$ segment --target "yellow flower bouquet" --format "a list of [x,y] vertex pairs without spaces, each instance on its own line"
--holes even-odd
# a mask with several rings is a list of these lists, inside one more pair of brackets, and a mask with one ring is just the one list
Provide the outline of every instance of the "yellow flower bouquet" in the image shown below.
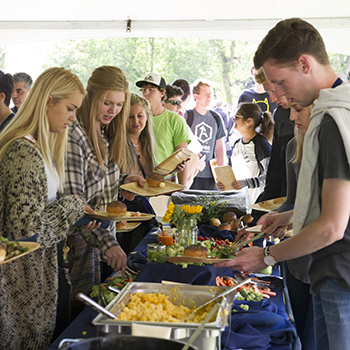
[[163,222],[169,222],[173,224],[178,228],[183,228],[188,225],[191,219],[195,222],[201,218],[202,214],[203,207],[199,205],[195,206],[189,205],[176,206],[171,201],[163,218]]
[[191,244],[195,244],[197,240],[197,220],[199,220],[202,214],[203,207],[199,205],[195,206],[189,205],[176,206],[171,201],[163,218],[163,222],[169,222],[176,226],[176,234],[175,241],[181,245],[187,246]]

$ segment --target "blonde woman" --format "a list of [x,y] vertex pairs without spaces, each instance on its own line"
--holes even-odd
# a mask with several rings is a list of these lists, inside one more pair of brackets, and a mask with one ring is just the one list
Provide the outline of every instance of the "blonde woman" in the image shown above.
[[152,134],[152,119],[151,121],[152,113],[148,101],[144,98],[136,94],[131,94],[130,109],[129,117],[128,117],[126,125],[127,129],[127,145],[128,143],[127,152],[127,156],[128,162],[126,170],[123,172],[137,174],[145,178],[153,169],[155,165],[154,154],[154,142]]
[[[149,103],[145,98],[136,94],[131,94],[130,105],[130,112],[126,123],[127,131],[127,168],[122,170],[122,172],[136,174],[144,178],[151,173],[155,165],[154,152],[154,141],[152,135],[152,114]],[[154,226],[158,224],[156,218],[149,221],[142,222],[140,226],[130,232],[124,233],[118,233],[118,240],[126,254],[130,253],[150,230]],[[145,213],[155,214],[154,210],[146,197],[136,196],[133,201],[128,200],[129,193],[125,191],[120,191],[120,198],[127,206],[128,210],[133,211],[139,211]]]
[[[118,188],[120,183],[138,181],[141,187],[143,183],[141,177],[135,176],[120,175],[120,168],[125,169],[128,162],[126,155],[127,144],[126,121],[129,116],[130,95],[128,83],[123,72],[120,68],[112,66],[102,66],[94,70],[87,84],[87,93],[77,113],[77,122],[70,127],[68,135],[68,144],[65,193],[78,195],[95,210],[100,210],[104,211],[109,203],[118,199]],[[97,228],[86,232],[86,228],[72,227],[70,234],[75,241],[72,245],[75,252],[72,268],[70,274],[73,290],[70,296],[74,298],[78,292],[89,293],[93,285],[98,283],[114,270],[120,270],[125,274],[126,256],[116,239],[115,224],[113,221],[107,229]],[[135,197],[129,193],[127,198],[131,200]],[[87,243],[83,237],[88,237]]]
[[58,271],[57,244],[65,238],[69,229],[84,213],[84,207],[78,196],[68,195],[56,200],[56,193],[63,190],[65,174],[65,154],[67,133],[66,129],[76,119],[75,112],[81,104],[85,90],[77,76],[62,68],[49,68],[38,77],[28,97],[14,119],[0,136],[0,232],[2,236],[17,240],[28,238],[35,239],[40,245],[39,249],[16,260],[0,266],[0,349],[24,349],[37,350],[45,349],[49,346],[55,326],[56,308],[58,293]]

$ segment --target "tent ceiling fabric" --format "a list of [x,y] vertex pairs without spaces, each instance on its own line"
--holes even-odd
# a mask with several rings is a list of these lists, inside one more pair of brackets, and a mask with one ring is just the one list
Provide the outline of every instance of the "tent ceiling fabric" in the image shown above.
[[[178,0],[172,3],[156,0],[128,0],[124,1],[116,0],[33,0],[29,1],[19,0],[14,3],[8,1],[1,6],[0,25],[0,45],[24,42],[72,39],[104,38],[115,37],[164,37],[187,38],[204,38],[240,40],[259,42],[274,25],[283,18],[296,17],[301,17],[313,24],[320,32],[324,38],[328,51],[350,55],[350,7],[347,0],[335,0],[331,2],[323,0],[264,0]],[[129,17],[132,21],[131,33],[126,33],[126,24]]]

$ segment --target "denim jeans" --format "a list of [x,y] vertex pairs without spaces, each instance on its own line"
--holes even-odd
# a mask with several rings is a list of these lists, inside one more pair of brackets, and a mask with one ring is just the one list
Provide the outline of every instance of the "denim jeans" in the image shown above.
[[350,349],[350,290],[341,286],[340,284],[333,279],[330,279],[319,289],[318,294],[313,296],[314,313],[316,336],[316,346],[317,350],[345,350]]

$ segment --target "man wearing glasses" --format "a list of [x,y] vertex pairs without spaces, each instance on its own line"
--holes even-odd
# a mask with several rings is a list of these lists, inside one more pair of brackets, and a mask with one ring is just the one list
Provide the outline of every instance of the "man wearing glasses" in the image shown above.
[[192,131],[203,147],[201,154],[206,155],[206,166],[195,178],[191,187],[191,189],[198,190],[217,190],[215,182],[208,162],[215,157],[219,166],[225,165],[226,153],[225,140],[226,134],[224,125],[221,116],[214,111],[208,109],[211,101],[212,89],[209,83],[205,81],[198,81],[193,88],[193,94],[196,104],[195,109],[186,111],[185,118]]
[[[184,119],[176,113],[164,108],[163,102],[166,98],[166,83],[160,74],[153,72],[147,74],[144,79],[136,82],[136,86],[140,87],[140,90],[144,98],[150,103],[151,109],[153,115],[152,120],[153,130],[155,141],[155,159],[157,165],[168,157],[178,149],[187,147],[190,142],[190,137],[188,128]],[[187,186],[187,182],[188,176],[186,166],[183,171],[178,173],[178,177],[179,183]]]

